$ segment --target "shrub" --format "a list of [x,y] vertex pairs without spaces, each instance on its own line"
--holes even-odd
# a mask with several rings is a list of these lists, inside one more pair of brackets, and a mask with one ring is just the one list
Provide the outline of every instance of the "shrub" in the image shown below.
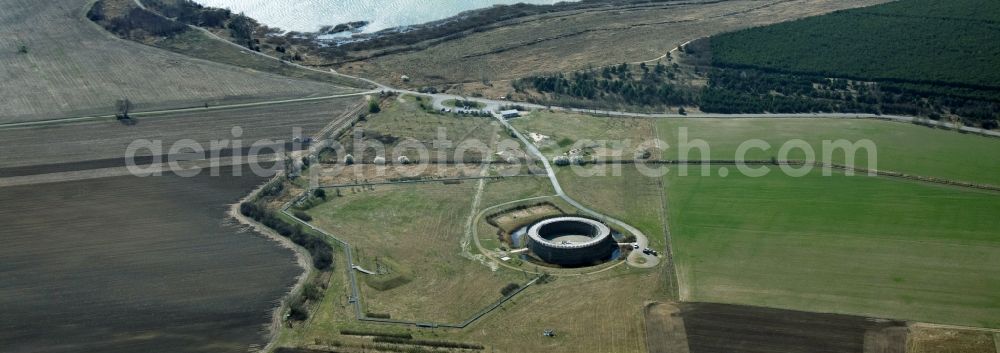
[[304,286],[303,291],[303,297],[311,301],[315,301],[321,299],[323,296],[323,292],[321,288],[313,283],[309,283]]
[[501,292],[504,297],[509,296],[514,293],[519,289],[520,289],[520,285],[515,283],[510,283],[501,289]]
[[280,181],[269,184],[263,188],[260,193],[260,197],[271,197],[279,195],[284,189],[284,185]]
[[308,222],[312,221],[313,219],[311,216],[306,213],[302,211],[295,211],[294,214],[295,217],[303,221]]
[[163,17],[140,8],[131,8],[124,16],[111,19],[105,26],[106,29],[122,37],[133,39],[146,37],[148,35],[170,37],[183,32],[189,28],[185,25]]
[[288,319],[296,321],[303,321],[307,320],[309,316],[308,312],[301,301],[296,301],[291,304],[289,308]]
[[177,0],[173,1],[153,0],[144,0],[146,6],[159,12],[167,17],[174,18],[178,21],[189,24],[206,27],[222,28],[232,15],[230,10],[224,9],[205,7],[191,0]]
[[378,113],[381,111],[381,107],[377,101],[374,100],[369,102],[369,110],[368,108],[369,113],[374,114]]
[[320,237],[322,236],[305,232],[300,226],[289,224],[282,219],[260,205],[256,203],[243,202],[240,206],[240,213],[274,230],[279,234],[290,239],[296,244],[308,250],[313,260],[313,266],[320,270],[324,270],[329,269],[333,261],[333,248]]
[[321,199],[325,200],[327,195],[326,196],[326,191],[323,189],[315,189],[313,192],[313,196]]
[[104,5],[103,0],[95,2],[87,14],[88,19],[95,21],[101,21],[105,19]]

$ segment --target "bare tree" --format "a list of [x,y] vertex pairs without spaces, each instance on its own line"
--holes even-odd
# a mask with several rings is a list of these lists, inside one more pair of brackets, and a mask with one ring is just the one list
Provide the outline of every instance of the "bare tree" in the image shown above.
[[129,113],[132,107],[130,100],[126,98],[123,98],[119,100],[118,99],[116,107],[117,112],[115,117],[120,120],[131,119]]
[[116,102],[116,113],[115,115],[116,119],[126,125],[133,125],[137,122],[130,116],[130,112],[132,108],[132,104],[130,100],[126,98],[122,98]]

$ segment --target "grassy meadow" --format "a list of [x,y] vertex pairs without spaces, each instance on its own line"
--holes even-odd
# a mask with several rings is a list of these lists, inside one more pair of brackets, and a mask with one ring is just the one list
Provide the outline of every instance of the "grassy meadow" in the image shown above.
[[[652,120],[637,118],[603,117],[561,112],[538,110],[524,117],[515,119],[510,123],[528,138],[531,139],[530,133],[540,134],[546,136],[543,140],[535,143],[543,154],[550,157],[565,154],[579,142],[581,146],[592,145],[597,146],[594,154],[609,153],[611,149],[616,149],[610,142],[630,140],[633,147],[642,140],[654,138]],[[631,149],[626,149],[622,153],[623,158],[631,159],[633,154]]]
[[[914,125],[870,120],[814,119],[665,119],[656,121],[659,137],[671,146],[663,154],[663,159],[700,159],[699,151],[695,150],[687,157],[681,156],[678,148],[679,132],[684,127],[688,132],[688,140],[701,139],[709,143],[711,159],[735,160],[737,149],[742,142],[752,139],[762,139],[771,145],[771,150],[750,149],[746,155],[746,159],[766,160],[777,156],[782,144],[794,139],[805,140],[816,152],[816,158],[822,160],[822,141],[844,139],[854,142],[869,138],[877,147],[877,168],[917,175],[996,185],[1000,185],[1000,164],[991,162],[993,156],[1000,154],[1000,140]],[[868,155],[863,151],[857,154],[855,166],[868,167]],[[831,160],[836,163],[844,163],[844,153],[838,149]],[[791,159],[804,158],[800,149],[789,154]]]
[[482,194],[480,204],[480,209],[484,209],[492,206],[515,201],[542,196],[554,196],[555,193],[548,178],[543,176],[535,177],[520,177],[497,180],[491,180],[487,181]]
[[[462,332],[456,332],[455,337],[463,341],[479,342],[490,347],[493,352],[598,352],[635,353],[646,352],[643,318],[643,302],[664,299],[663,277],[654,272],[638,272],[619,266],[612,270],[593,275],[578,277],[557,277],[553,282],[537,285],[527,289],[493,315],[489,315]],[[553,338],[543,337],[542,332],[546,329],[553,329],[557,335]]]
[[475,192],[474,183],[468,182],[460,185],[427,184],[396,186],[378,186],[373,190],[361,188],[343,188],[340,197],[331,197],[329,201],[309,210],[314,224],[350,243],[355,249],[356,263],[376,272],[378,263],[389,269],[389,274],[375,276],[359,275],[364,305],[369,313],[388,314],[397,319],[458,323],[501,297],[500,289],[509,283],[522,283],[524,278],[501,271],[492,272],[486,267],[461,256],[460,243]]
[[683,299],[764,306],[820,312],[830,312],[984,327],[1000,328],[1000,239],[996,236],[1000,221],[1000,195],[882,178],[834,176],[825,178],[816,172],[798,179],[774,172],[764,177],[669,177],[670,222]]
[[[437,160],[441,151],[447,159],[455,158],[457,149],[467,149],[464,153],[467,161],[477,159],[481,156],[476,146],[491,146],[499,130],[498,124],[491,118],[463,116],[435,112],[428,110],[432,103],[428,99],[406,95],[391,98],[382,103],[381,111],[376,114],[371,114],[362,121],[355,125],[353,133],[347,133],[342,141],[349,150],[354,150],[354,137],[357,132],[362,131],[367,142],[376,140],[384,145],[390,157],[397,152],[408,157],[413,161],[430,159]],[[439,133],[444,133],[444,137],[451,142],[451,146],[443,146],[433,142],[439,138]],[[414,147],[416,141],[428,150],[428,155],[421,157]],[[369,148],[365,152],[363,159],[369,161],[374,158],[373,149]],[[360,155],[355,152],[355,159]]]

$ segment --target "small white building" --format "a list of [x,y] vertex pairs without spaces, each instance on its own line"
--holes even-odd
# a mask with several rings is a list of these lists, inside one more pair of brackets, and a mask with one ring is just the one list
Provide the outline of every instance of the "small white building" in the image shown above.
[[500,112],[500,115],[505,119],[509,119],[516,118],[520,116],[520,112],[517,110],[505,110]]

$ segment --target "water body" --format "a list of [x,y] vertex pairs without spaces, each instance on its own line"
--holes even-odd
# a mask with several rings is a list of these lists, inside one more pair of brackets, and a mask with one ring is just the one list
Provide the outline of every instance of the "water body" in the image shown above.
[[269,26],[291,31],[312,32],[326,25],[334,25],[356,21],[371,21],[363,32],[374,32],[385,29],[425,23],[450,17],[464,11],[488,7],[499,4],[529,3],[534,4],[554,4],[566,0],[279,0],[195,0],[204,5],[222,8],[228,8],[235,12],[242,12]]

